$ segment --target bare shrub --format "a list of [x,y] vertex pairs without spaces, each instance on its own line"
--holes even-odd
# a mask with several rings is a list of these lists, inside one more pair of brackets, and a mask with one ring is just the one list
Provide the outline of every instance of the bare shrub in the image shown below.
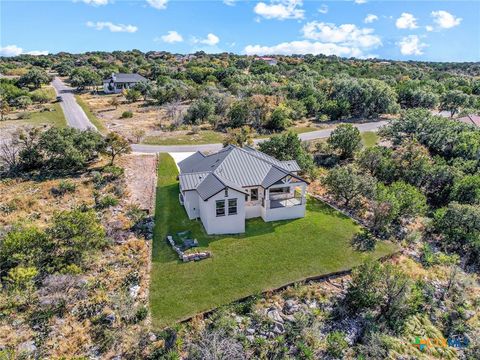
[[196,341],[187,344],[190,359],[214,360],[227,359],[231,360],[240,359],[245,359],[246,357],[242,344],[231,337],[226,336],[223,332],[215,331],[211,332],[203,331]]

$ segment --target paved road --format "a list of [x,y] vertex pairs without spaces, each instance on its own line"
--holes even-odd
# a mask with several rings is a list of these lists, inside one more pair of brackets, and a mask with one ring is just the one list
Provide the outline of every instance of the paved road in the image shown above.
[[[62,97],[61,105],[67,120],[68,125],[75,128],[84,130],[87,129],[97,129],[89,120],[83,110],[78,104],[73,94],[73,89],[67,85],[56,76],[52,83],[58,95]],[[192,152],[199,151],[208,152],[217,151],[223,147],[219,142],[214,144],[202,144],[180,145],[155,145],[133,144],[131,149],[135,152],[144,153],[177,152]],[[309,141],[329,137],[334,128],[331,128],[299,134],[301,141]],[[367,131],[376,131],[388,122],[385,121],[372,122],[359,124],[352,124],[362,132]],[[254,139],[255,145],[268,139]]]
[[96,128],[89,120],[82,108],[78,104],[75,98],[73,93],[73,89],[65,84],[62,80],[57,77],[56,76],[52,82],[52,84],[58,96],[62,97],[61,106],[62,108],[69,126],[75,128],[83,130],[90,129],[96,130]]
[[[148,153],[171,152],[190,152],[201,151],[210,152],[220,150],[223,146],[219,143],[214,144],[190,145],[169,145],[165,146],[157,145],[153,145],[135,144],[131,146],[134,152]],[[309,141],[329,137],[334,128],[320,130],[299,134],[300,139],[303,141]],[[377,131],[382,126],[386,125],[388,121],[376,121],[378,122],[373,122],[358,124],[352,124],[362,132],[369,131]],[[268,139],[255,139],[253,144],[257,144]]]

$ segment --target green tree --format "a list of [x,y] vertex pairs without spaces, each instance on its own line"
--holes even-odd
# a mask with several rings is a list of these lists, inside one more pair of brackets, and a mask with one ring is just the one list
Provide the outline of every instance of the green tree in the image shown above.
[[124,91],[124,95],[127,101],[131,103],[135,102],[139,100],[141,96],[141,93],[137,90],[133,88],[132,89],[128,89]]
[[45,233],[36,227],[32,226],[26,226],[24,227],[15,227],[0,240],[0,278],[4,277],[12,269],[20,266],[27,267],[35,267],[41,269],[47,269],[49,261],[48,259],[52,250],[52,245]]
[[15,99],[14,102],[15,106],[16,106],[21,109],[26,109],[33,103],[31,98],[29,97],[31,96],[24,95],[26,96],[21,96]]
[[[41,133],[37,149],[40,155],[39,157],[42,161],[41,168],[60,171],[74,171],[84,169],[89,163],[97,158],[97,154],[104,148],[104,141],[99,133],[91,130],[83,131],[71,128],[57,128],[53,127]],[[22,154],[20,159],[24,160]]]
[[144,101],[146,101],[151,94],[153,90],[153,86],[151,82],[149,81],[143,81],[136,84],[133,89],[139,92],[143,97]]
[[352,280],[344,300],[347,309],[352,313],[356,313],[364,311],[370,311],[374,316],[374,320],[377,325],[384,323],[392,330],[398,331],[408,316],[416,312],[421,301],[413,283],[407,275],[400,269],[392,264],[388,264],[382,265],[377,262],[363,264],[352,272]]
[[349,105],[349,115],[356,117],[375,117],[383,113],[389,113],[396,112],[398,106],[396,102],[397,95],[393,89],[383,81],[375,79],[369,79],[346,77],[337,77],[332,83],[331,100],[335,100],[338,102],[347,102]]
[[237,128],[247,124],[249,120],[249,103],[244,100],[242,101],[237,101],[232,104],[230,109],[228,113],[228,125],[233,128]]
[[330,146],[334,149],[339,151],[341,157],[345,159],[346,158],[352,158],[355,152],[359,150],[362,147],[360,131],[357,128],[350,124],[341,124],[334,129],[327,141]]
[[459,90],[451,90],[443,94],[441,98],[440,108],[443,110],[449,111],[452,117],[463,107],[467,105],[469,99],[468,95]]
[[266,124],[266,128],[276,131],[282,131],[289,127],[291,123],[290,117],[291,115],[291,111],[288,107],[283,104],[281,104],[275,108],[269,118]]
[[70,74],[69,80],[71,85],[76,87],[80,90],[90,86],[95,86],[100,84],[102,80],[99,74],[87,67],[80,67],[74,69]]
[[227,135],[223,143],[224,148],[225,147],[231,144],[237,146],[242,147],[246,145],[253,145],[253,132],[251,126],[242,126],[244,127],[233,129],[227,129]]
[[328,191],[338,200],[342,200],[347,208],[350,206],[353,200],[357,200],[362,196],[370,196],[373,192],[375,184],[375,180],[370,176],[361,172],[353,164],[349,164],[344,166],[338,166],[331,170],[328,173],[323,180],[323,184],[327,187]]
[[290,131],[288,133],[272,136],[270,139],[260,143],[259,146],[259,150],[282,161],[291,160],[296,160],[300,167],[304,171],[310,171],[314,166],[312,157],[308,152],[305,146],[303,146],[301,141],[297,134]]
[[462,177],[454,183],[451,195],[452,200],[465,204],[480,204],[480,175],[468,175],[463,177]]
[[373,229],[379,231],[384,231],[393,224],[398,224],[403,219],[410,219],[424,214],[427,208],[426,203],[426,197],[415,187],[402,181],[398,181],[393,183],[389,186],[379,183],[375,192],[373,208]]
[[78,266],[82,265],[87,253],[105,246],[107,242],[104,229],[96,215],[95,211],[91,210],[85,212],[78,209],[70,211],[65,211],[58,213],[54,216],[52,225],[47,232],[53,243],[54,247],[54,257],[56,264],[59,269],[67,265],[74,264]]
[[394,181],[396,177],[396,165],[393,160],[392,155],[393,151],[389,148],[381,146],[374,146],[369,148],[364,149],[359,155],[357,162],[360,168],[369,172],[372,176],[385,183],[390,183]]
[[197,125],[203,123],[207,121],[214,115],[215,109],[215,104],[208,99],[199,99],[194,102],[188,109],[186,114],[183,120],[188,124],[192,124]]
[[110,157],[110,165],[113,165],[116,157],[122,155],[131,153],[131,147],[128,141],[119,134],[114,132],[110,132],[105,139],[105,145],[102,151],[105,154]]
[[23,267],[19,266],[14,268],[9,271],[6,280],[8,286],[14,290],[23,292],[26,291],[31,291],[34,287],[34,279],[38,274],[38,270],[34,267]]
[[431,230],[437,236],[442,240],[438,243],[444,251],[453,251],[466,258],[466,263],[480,264],[480,209],[479,205],[460,204],[452,201],[447,207],[439,209],[435,212]]
[[36,68],[33,68],[24,75],[19,78],[18,83],[20,87],[30,87],[34,89],[40,88],[42,84],[47,84],[50,82],[50,78],[44,70]]

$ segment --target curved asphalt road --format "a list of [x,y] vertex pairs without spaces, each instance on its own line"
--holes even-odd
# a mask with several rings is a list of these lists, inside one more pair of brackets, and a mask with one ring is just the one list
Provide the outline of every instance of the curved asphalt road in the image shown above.
[[[78,104],[73,94],[73,88],[69,87],[60,79],[57,77],[53,80],[52,84],[56,91],[58,96],[62,97],[61,105],[69,126],[82,130],[91,129],[97,129],[89,120],[83,110]],[[208,152],[217,151],[224,146],[220,143],[213,144],[202,144],[180,145],[158,145],[132,144],[132,151],[140,153],[180,152],[193,152],[197,151]],[[301,141],[307,141],[329,137],[334,128],[331,128],[299,134]],[[379,121],[357,124],[352,124],[362,132],[367,131],[376,131],[382,126],[386,125],[388,121]],[[266,138],[262,139],[255,139],[253,144],[257,144],[268,139]]]
[[[214,144],[188,145],[168,145],[164,146],[158,145],[134,144],[132,146],[133,151],[143,153],[173,152],[193,152],[197,151],[208,152],[212,152],[217,151],[223,147],[223,145],[219,143]],[[325,129],[299,134],[300,139],[303,141],[309,141],[329,137],[334,128]],[[352,124],[362,132],[369,131],[376,131],[381,127],[387,124],[387,121],[379,121],[375,122],[371,122],[359,124]],[[254,139],[254,144],[257,144],[269,139],[267,138],[260,139]]]
[[82,108],[78,104],[73,93],[73,89],[65,84],[62,80],[57,77],[56,76],[52,82],[52,85],[55,89],[57,96],[60,96],[62,100],[60,104],[65,115],[68,125],[71,127],[83,130],[91,129],[96,130],[96,128],[89,120]]

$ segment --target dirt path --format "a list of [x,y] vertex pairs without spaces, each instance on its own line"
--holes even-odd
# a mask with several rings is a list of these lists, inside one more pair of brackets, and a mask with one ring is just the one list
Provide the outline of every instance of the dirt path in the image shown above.
[[157,156],[154,154],[133,154],[122,157],[120,160],[120,164],[125,170],[125,174],[127,181],[127,186],[130,196],[130,202],[138,205],[141,209],[146,210],[151,214],[153,213],[155,200],[156,181],[157,177],[156,174]]

